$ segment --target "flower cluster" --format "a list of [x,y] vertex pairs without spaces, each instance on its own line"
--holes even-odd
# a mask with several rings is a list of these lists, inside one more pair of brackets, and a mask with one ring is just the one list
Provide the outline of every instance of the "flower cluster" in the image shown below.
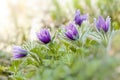
[[[74,20],[65,27],[65,31],[64,34],[67,38],[71,40],[75,40],[79,39],[79,32],[77,28],[78,28],[82,25],[83,21],[87,20],[88,16],[87,14],[81,15],[79,10],[77,10],[75,14]],[[106,18],[106,20],[101,16],[97,18],[99,19],[97,21],[95,18],[95,22],[96,28],[99,30],[97,31],[103,30],[105,33],[109,31],[110,30],[110,26],[111,22],[109,17]],[[47,44],[51,42],[52,40],[51,41],[51,36],[49,30],[47,29],[43,29],[41,30],[36,34],[38,39],[40,39],[38,40],[44,44]],[[27,56],[28,52],[20,47],[19,46],[15,46],[13,49],[13,54],[14,52],[13,56],[14,54],[14,58],[22,58],[26,56]],[[79,27],[77,27],[78,24]]]

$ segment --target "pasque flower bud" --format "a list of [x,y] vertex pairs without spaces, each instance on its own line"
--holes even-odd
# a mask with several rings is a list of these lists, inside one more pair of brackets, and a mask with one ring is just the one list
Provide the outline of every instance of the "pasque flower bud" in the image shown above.
[[74,20],[77,25],[81,26],[82,22],[87,19],[88,15],[87,14],[81,15],[79,10],[77,10],[75,14]]
[[13,49],[13,57],[16,58],[22,58],[27,56],[28,52],[20,47],[21,46],[14,46]]
[[69,39],[74,40],[78,39],[79,37],[79,35],[74,23],[70,23],[67,27],[66,25],[66,29],[65,27],[66,30],[65,34]]
[[38,39],[45,44],[49,43],[51,41],[51,37],[48,29],[43,29],[41,30],[37,33],[37,35]]
[[106,18],[106,20],[101,16],[99,16],[97,21],[95,18],[95,23],[98,30],[100,31],[101,28],[104,32],[108,32],[108,31],[110,27],[111,22],[109,16]]

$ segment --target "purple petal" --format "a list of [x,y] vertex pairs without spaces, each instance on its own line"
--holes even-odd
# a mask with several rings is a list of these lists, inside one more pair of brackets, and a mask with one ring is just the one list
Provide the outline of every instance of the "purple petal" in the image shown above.
[[81,15],[81,17],[82,21],[87,19],[88,18],[88,14],[83,14],[85,15]]
[[73,34],[74,33],[70,30],[65,33],[65,34],[69,39],[74,40]]
[[78,15],[76,15],[74,20],[77,25],[81,25],[82,24],[82,20],[80,16]]
[[99,24],[101,28],[105,28],[106,25],[105,22],[104,18],[101,16],[97,19],[99,20]]
[[26,53],[27,51],[23,49],[19,46],[14,46],[13,49],[13,53],[17,53],[21,52],[22,53]]
[[28,54],[23,54],[15,53],[13,57],[16,58],[22,58],[26,56]]
[[76,13],[75,14],[80,16],[80,10],[76,10]]
[[109,15],[106,19],[106,23],[105,32],[107,32],[109,30],[111,22],[110,19]]
[[105,21],[103,17],[101,16],[99,16],[97,22],[95,19],[96,26],[99,31],[102,27],[102,29],[105,28],[106,24],[105,26]]

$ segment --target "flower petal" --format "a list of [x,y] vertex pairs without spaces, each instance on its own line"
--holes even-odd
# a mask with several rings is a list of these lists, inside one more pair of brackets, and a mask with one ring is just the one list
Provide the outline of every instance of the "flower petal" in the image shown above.
[[109,30],[111,22],[109,15],[106,19],[106,26],[105,31],[107,32]]

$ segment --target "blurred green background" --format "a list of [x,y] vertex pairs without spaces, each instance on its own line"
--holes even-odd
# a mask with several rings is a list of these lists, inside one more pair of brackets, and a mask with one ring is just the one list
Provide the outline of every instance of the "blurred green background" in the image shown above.
[[[97,16],[101,15],[105,17],[110,16],[112,21],[111,27],[117,30],[119,30],[120,28],[120,0],[0,0],[0,65],[4,66],[4,67],[8,67],[10,65],[10,61],[12,49],[13,44],[14,45],[20,45],[24,43],[24,41],[29,40],[31,41],[36,40],[36,31],[43,27],[47,27],[53,30],[55,30],[61,26],[72,20],[76,9],[80,9],[80,11],[82,14],[87,13],[89,14],[89,17],[90,23],[93,23],[94,18],[99,17]],[[116,53],[115,52],[120,50],[118,47],[120,47],[120,45],[116,43],[119,42],[119,35],[118,37],[114,39],[117,41],[113,41],[112,44],[114,46],[111,51],[115,51],[113,52],[109,52],[112,54]],[[2,79],[1,75],[0,77],[0,80]],[[1,68],[3,67],[0,66],[0,67]],[[0,69],[1,70],[2,72],[2,69]]]

